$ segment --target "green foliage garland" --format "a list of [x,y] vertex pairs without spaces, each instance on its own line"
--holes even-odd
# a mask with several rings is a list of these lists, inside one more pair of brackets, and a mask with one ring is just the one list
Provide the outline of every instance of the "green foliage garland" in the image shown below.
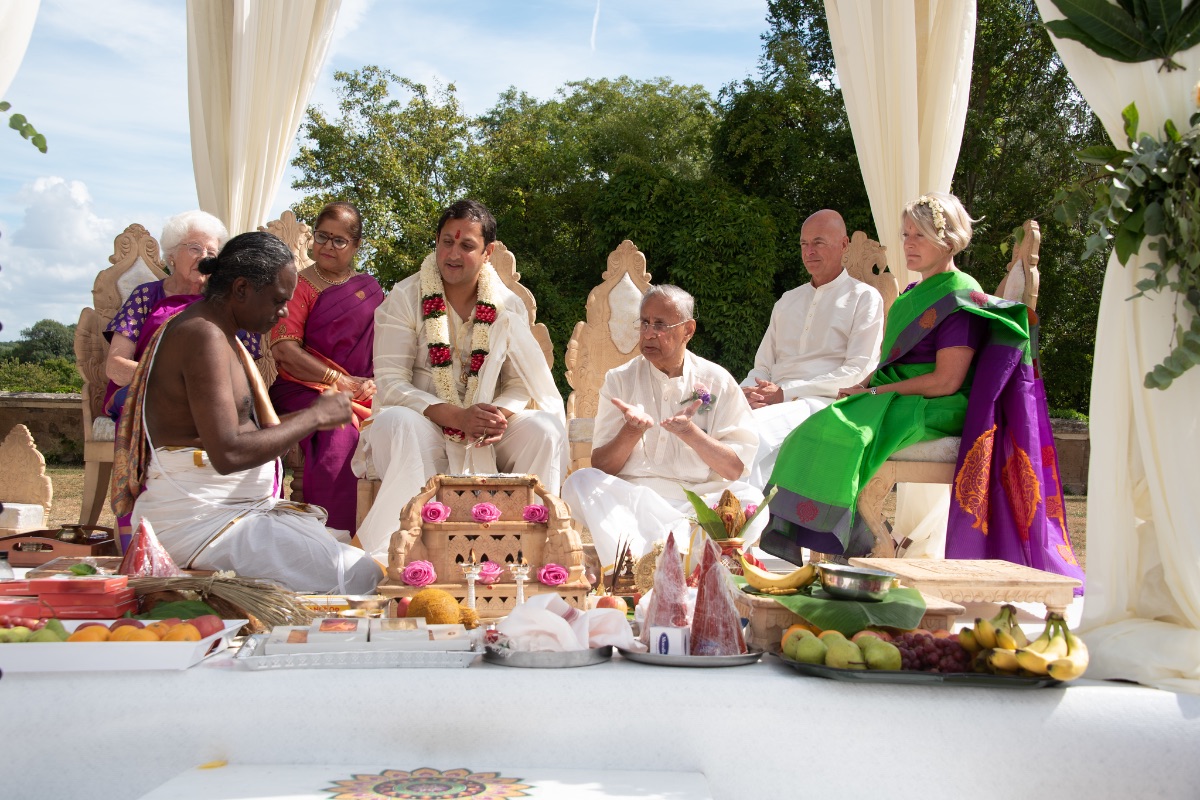
[[[1164,138],[1138,133],[1139,116],[1135,104],[1131,104],[1122,112],[1130,150],[1126,151],[1109,146],[1087,148],[1079,153],[1080,159],[1098,166],[1106,179],[1096,183],[1094,204],[1090,218],[1096,229],[1088,238],[1085,257],[1112,245],[1122,266],[1139,250],[1147,236],[1158,259],[1140,264],[1152,275],[1137,282],[1134,299],[1152,291],[1174,290],[1191,317],[1190,328],[1180,324],[1178,304],[1173,347],[1169,355],[1145,376],[1145,388],[1167,389],[1178,376],[1200,362],[1200,126],[1200,111],[1190,118],[1191,129],[1182,134],[1170,119],[1164,124]],[[1084,198],[1084,185],[1077,184],[1061,192],[1064,213],[1070,213]]]
[[[17,131],[24,139],[29,140],[41,153],[46,153],[48,148],[45,136],[37,131],[28,121],[24,115],[18,113],[10,114],[9,127]],[[8,112],[12,105],[5,101],[0,101],[0,112]]]
[[1100,55],[1121,62],[1132,63],[1161,59],[1160,70],[1175,71],[1184,68],[1173,59],[1175,53],[1187,50],[1200,42],[1200,2],[1192,2],[1184,10],[1182,0],[1119,0],[1116,6],[1108,0],[1053,0],[1056,7],[1066,18],[1045,23],[1047,29],[1059,37],[1078,41]]

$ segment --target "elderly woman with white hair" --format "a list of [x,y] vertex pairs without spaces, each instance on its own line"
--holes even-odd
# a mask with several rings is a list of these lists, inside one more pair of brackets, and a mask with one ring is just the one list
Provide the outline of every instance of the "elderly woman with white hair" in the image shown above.
[[779,489],[770,504],[771,524],[761,541],[763,550],[801,564],[802,548],[850,556],[867,554],[875,540],[855,509],[858,492],[891,454],[919,442],[946,437],[962,437],[947,534],[946,557],[1002,559],[1082,578],[1067,538],[1057,464],[1027,306],[987,295],[975,279],[957,269],[953,258],[970,243],[973,222],[956,196],[934,192],[908,203],[902,211],[902,236],[907,267],[922,277],[897,298],[888,315],[878,368],[869,381],[840,391],[841,400],[811,416],[786,438],[769,482]]
[[[590,529],[604,572],[611,571],[625,542],[634,558],[644,554],[654,542],[674,530],[677,542],[687,542],[694,511],[682,489],[689,489],[713,505],[727,488],[745,504],[761,504],[764,495],[746,482],[759,442],[750,407],[736,381],[723,367],[692,354],[686,347],[696,331],[693,297],[677,286],[652,286],[641,299],[640,355],[624,365],[608,372],[601,390],[593,435],[592,467],[571,473],[561,490],[575,517]],[[757,536],[757,529],[743,537],[747,545]]]
[[[163,259],[170,273],[166,279],[142,284],[134,289],[107,327],[104,334],[110,343],[106,366],[109,382],[105,397],[105,411],[115,421],[119,420],[127,389],[146,343],[163,322],[200,298],[206,278],[197,268],[202,259],[215,257],[229,236],[225,225],[214,216],[199,210],[191,210],[167,219],[159,240]],[[261,354],[260,336],[239,331],[239,337],[257,359]]]

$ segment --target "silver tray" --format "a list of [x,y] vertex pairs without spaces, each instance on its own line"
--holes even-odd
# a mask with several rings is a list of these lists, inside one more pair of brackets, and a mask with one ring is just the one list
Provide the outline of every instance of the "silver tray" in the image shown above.
[[908,670],[864,670],[844,669],[798,662],[780,654],[771,654],[803,675],[848,682],[926,685],[972,686],[987,688],[1022,689],[1050,688],[1060,686],[1064,682],[1045,676],[1028,677],[996,675],[981,673],[936,673]]
[[569,651],[520,651],[505,649],[487,649],[484,654],[484,661],[511,667],[534,668],[568,668],[595,665],[611,659],[613,646],[606,646],[598,648]]
[[752,650],[745,654],[724,656],[667,655],[629,650],[618,648],[618,652],[626,659],[637,662],[662,666],[704,668],[726,667],[739,666],[758,662],[764,653],[760,650]]
[[476,651],[394,651],[390,650],[322,653],[302,653],[263,655],[263,646],[267,638],[264,633],[248,636],[234,658],[234,663],[246,669],[257,670],[292,668],[340,669],[369,668],[466,668],[480,654]]

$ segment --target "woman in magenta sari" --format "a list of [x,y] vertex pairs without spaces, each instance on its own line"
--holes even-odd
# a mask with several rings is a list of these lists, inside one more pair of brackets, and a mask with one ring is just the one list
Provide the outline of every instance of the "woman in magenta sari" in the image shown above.
[[351,470],[351,458],[358,442],[359,423],[370,414],[371,398],[376,392],[373,376],[374,311],[384,299],[381,287],[371,276],[356,272],[353,261],[361,242],[362,217],[351,203],[339,202],[326,205],[316,219],[312,253],[315,263],[301,271],[295,292],[288,304],[288,315],[269,333],[269,343],[280,374],[270,389],[271,401],[281,414],[297,411],[310,405],[320,393],[332,389],[353,394],[355,413],[354,425],[338,430],[316,432],[299,443],[304,460],[303,501],[326,508],[329,527],[356,532],[356,477]]

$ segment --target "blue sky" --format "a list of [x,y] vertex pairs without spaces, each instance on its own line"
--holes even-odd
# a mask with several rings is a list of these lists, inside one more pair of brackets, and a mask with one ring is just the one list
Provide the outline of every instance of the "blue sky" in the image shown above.
[[[45,317],[72,324],[90,300],[95,272],[107,265],[114,237],[133,221],[144,225],[157,236],[166,217],[197,206],[190,150],[186,82],[186,21],[184,0],[43,0],[26,56],[5,98],[49,139],[45,156],[5,127],[0,134],[0,341],[16,340],[20,330]],[[501,91],[511,85],[545,99],[567,81],[625,75],[640,79],[666,76],[681,84],[703,84],[714,96],[723,84],[755,74],[766,24],[766,0],[556,0],[438,3],[428,0],[344,0],[328,60],[310,102],[334,109],[333,72],[376,64],[423,83],[454,83],[465,112],[478,115],[492,106]],[[272,218],[296,199],[290,168],[279,187]]]

